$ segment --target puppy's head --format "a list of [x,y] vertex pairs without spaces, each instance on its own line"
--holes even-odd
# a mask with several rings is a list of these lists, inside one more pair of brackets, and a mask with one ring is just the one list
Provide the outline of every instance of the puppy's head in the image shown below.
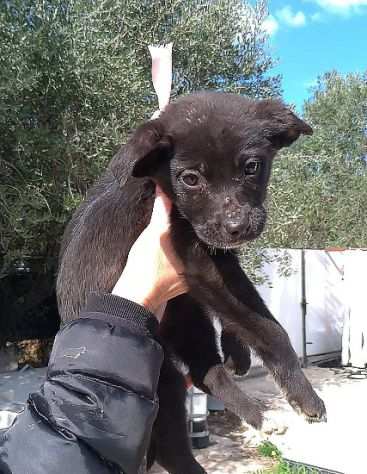
[[211,92],[195,94],[184,97],[169,105],[159,118],[142,125],[131,138],[128,145],[129,159],[133,160],[133,177],[151,177],[172,200],[181,215],[189,221],[200,240],[211,247],[222,248],[234,248],[258,236],[264,228],[266,213],[263,206],[273,158],[278,150],[293,143],[301,134],[312,134],[312,129],[289,110],[279,101],[270,100],[254,101],[237,95]]

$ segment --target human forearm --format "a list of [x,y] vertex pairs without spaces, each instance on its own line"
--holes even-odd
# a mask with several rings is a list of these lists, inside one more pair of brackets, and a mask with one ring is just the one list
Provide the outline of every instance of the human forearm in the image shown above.
[[50,360],[47,379],[39,393],[30,395],[27,413],[22,414],[0,442],[0,472],[39,474],[60,474],[68,470],[80,474],[107,473],[116,472],[116,466],[126,474],[136,473],[144,455],[149,441],[152,426],[158,407],[156,391],[162,358],[162,349],[154,339],[157,322],[150,313],[140,306],[112,295],[91,296],[81,318],[66,325],[57,335]]

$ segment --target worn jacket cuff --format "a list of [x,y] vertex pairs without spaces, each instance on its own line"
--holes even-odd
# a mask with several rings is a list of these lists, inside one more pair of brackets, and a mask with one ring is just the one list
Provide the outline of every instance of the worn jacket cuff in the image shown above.
[[121,326],[128,327],[135,332],[156,338],[158,333],[159,323],[155,316],[149,311],[142,306],[134,302],[116,295],[91,293],[88,298],[87,303],[84,309],[80,314],[80,318],[100,319]]

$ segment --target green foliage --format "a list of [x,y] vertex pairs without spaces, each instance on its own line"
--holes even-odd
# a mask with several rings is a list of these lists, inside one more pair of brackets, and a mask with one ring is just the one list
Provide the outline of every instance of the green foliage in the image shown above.
[[280,460],[279,464],[276,465],[275,468],[268,472],[262,474],[318,474],[318,471],[314,469],[310,469],[306,467],[294,467],[290,465],[287,461],[281,460]]
[[257,447],[258,451],[262,456],[274,458],[279,459],[281,455],[280,451],[274,444],[269,441],[264,441]]
[[253,6],[241,0],[152,0],[8,0],[0,3],[0,177],[0,275],[8,272],[9,264],[16,259],[38,258],[47,261],[57,256],[59,240],[65,223],[86,192],[87,188],[113,155],[120,143],[125,141],[129,131],[154,111],[156,103],[150,79],[150,61],[147,44],[174,41],[174,96],[203,88],[221,89],[261,97],[279,95],[280,85],[279,77],[268,75],[273,62],[267,51],[267,39],[261,25],[267,13],[266,4],[261,0]]
[[342,77],[336,73],[329,73],[321,78],[312,98],[305,104],[305,119],[314,127],[314,136],[302,139],[275,160],[270,188],[269,219],[267,230],[263,237],[262,245],[266,246],[296,248],[355,247],[367,247],[367,160],[367,75],[350,75]]
[[367,243],[367,220],[366,213],[367,191],[367,179],[366,166],[362,161],[346,162],[341,155],[306,155],[296,152],[290,152],[284,154],[274,168],[271,186],[271,196],[268,229],[264,238],[274,246],[290,248],[365,247]]
[[341,155],[343,159],[351,161],[359,159],[367,154],[367,72],[363,74],[349,74],[344,77],[333,71],[319,78],[317,86],[313,90],[313,95],[304,105],[304,116],[314,129],[314,136],[309,140],[304,141],[301,148],[303,152],[308,155],[312,154]]
[[274,444],[269,441],[263,441],[257,448],[260,455],[266,457],[271,458],[277,461],[275,466],[271,470],[263,471],[258,474],[317,474],[317,470],[304,467],[295,467],[290,465],[290,463],[283,459],[282,455],[280,451]]

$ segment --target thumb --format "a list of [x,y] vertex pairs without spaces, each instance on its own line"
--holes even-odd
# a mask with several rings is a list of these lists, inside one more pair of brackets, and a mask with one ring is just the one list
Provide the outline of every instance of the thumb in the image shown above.
[[156,196],[153,208],[150,225],[156,229],[162,232],[168,229],[170,225],[170,213],[172,206],[172,204],[168,197],[165,195],[158,185],[156,188]]

